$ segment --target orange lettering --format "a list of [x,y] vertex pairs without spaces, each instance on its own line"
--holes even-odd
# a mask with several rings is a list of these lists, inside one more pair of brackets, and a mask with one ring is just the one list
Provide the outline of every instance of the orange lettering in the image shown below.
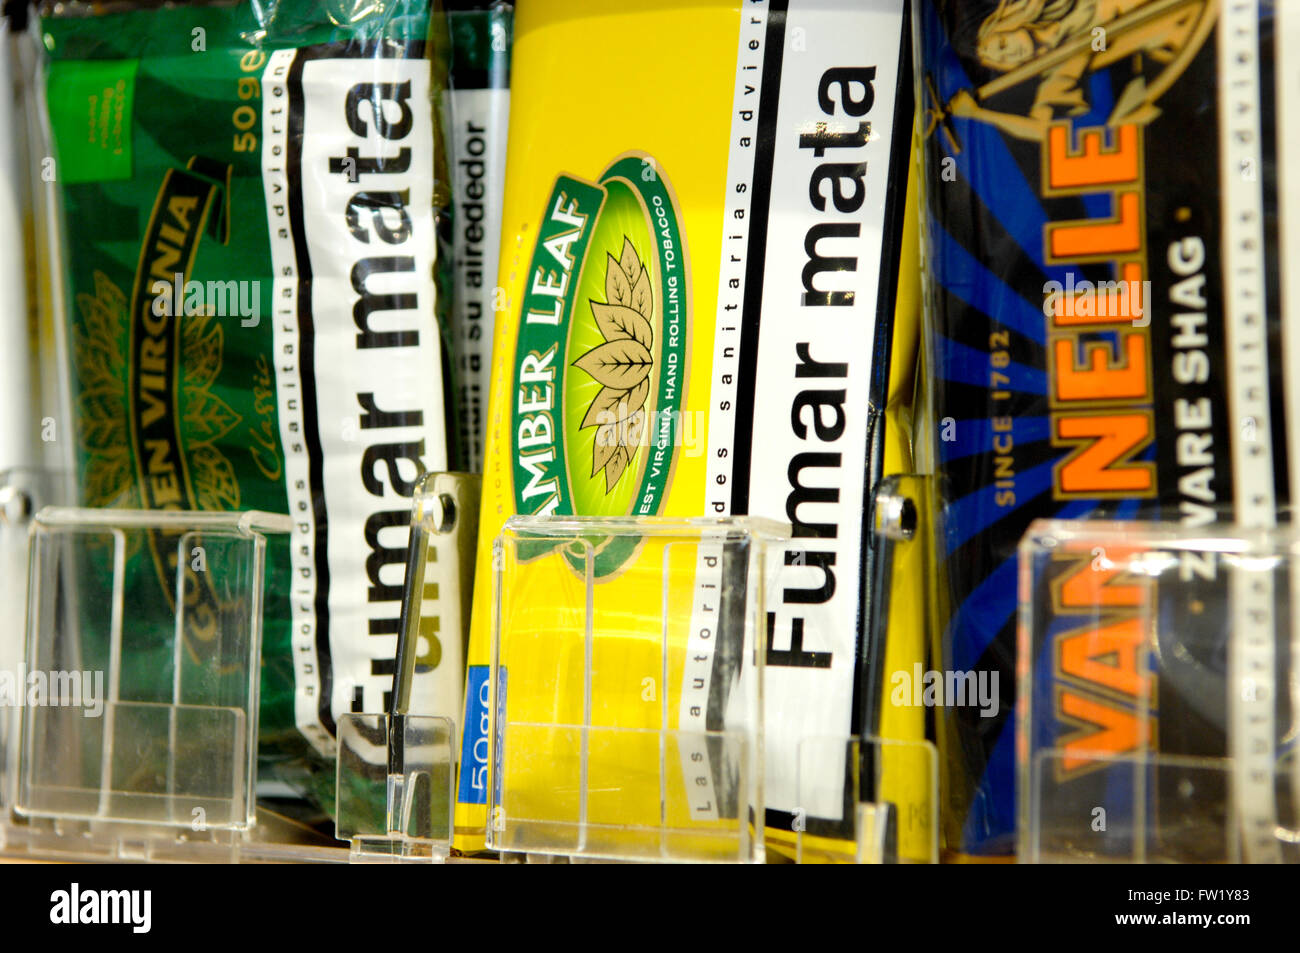
[[1127,323],[1141,318],[1144,313],[1142,268],[1140,264],[1131,262],[1123,265],[1120,282],[1113,282],[1104,288],[1093,287],[1070,295],[1060,294],[1054,304],[1053,324],[1060,327],[1105,324],[1121,322]]
[[1116,148],[1109,150],[1103,149],[1103,129],[1092,129],[1081,132],[1079,137],[1081,148],[1076,152],[1070,151],[1069,124],[1060,124],[1050,128],[1048,136],[1047,173],[1048,187],[1053,190],[1079,189],[1136,182],[1139,175],[1139,154],[1140,140],[1137,127],[1133,124],[1118,127]]
[[1048,225],[1049,254],[1055,259],[1066,258],[1080,259],[1108,255],[1120,256],[1137,252],[1141,246],[1141,217],[1139,192],[1131,190],[1119,193],[1119,218],[1111,222],[1084,220]]
[[[1138,649],[1142,642],[1141,621],[1135,617],[1122,621],[1090,628],[1064,638],[1060,641],[1060,662],[1062,672],[1066,675],[1123,693],[1134,698],[1138,697],[1144,680],[1138,669]],[[1114,664],[1099,660],[1114,656]]]
[[1064,715],[1098,727],[1098,730],[1075,736],[1064,744],[1066,755],[1062,764],[1067,772],[1098,764],[1097,755],[1124,753],[1136,749],[1139,741],[1139,722],[1134,714],[1065,691],[1060,698],[1061,711]]
[[1146,336],[1139,331],[1120,332],[1126,363],[1117,367],[1109,362],[1110,349],[1105,343],[1095,342],[1085,346],[1087,366],[1081,369],[1075,363],[1076,343],[1073,339],[1058,338],[1053,344],[1055,396],[1058,401],[1104,400],[1141,398],[1148,395],[1146,356]]
[[1130,461],[1129,457],[1147,444],[1153,429],[1151,413],[1139,412],[1099,415],[1066,416],[1056,419],[1053,443],[1078,443],[1083,444],[1057,465],[1054,475],[1059,495],[1139,494],[1151,491],[1154,485],[1154,464],[1149,461]]

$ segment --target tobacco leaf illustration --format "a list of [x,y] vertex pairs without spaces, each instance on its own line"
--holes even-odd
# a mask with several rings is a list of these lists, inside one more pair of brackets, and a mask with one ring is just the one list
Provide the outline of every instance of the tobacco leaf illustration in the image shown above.
[[87,501],[102,505],[113,505],[134,508],[138,506],[138,498],[132,483],[133,475],[130,457],[124,452],[119,454],[92,457],[85,467],[82,492]]
[[622,475],[629,462],[628,450],[620,446],[605,465],[607,493],[609,493]]
[[191,474],[199,509],[207,510],[230,510],[239,508],[241,495],[239,484],[232,465],[227,458],[212,446],[197,446],[190,458]]
[[224,400],[205,389],[185,393],[187,398],[182,418],[184,425],[187,446],[199,447],[208,446],[221,440],[243,420]]
[[645,414],[643,410],[639,410],[626,417],[625,446],[639,446],[645,425]]
[[83,320],[74,327],[74,362],[79,380],[84,389],[115,389],[125,396],[122,374],[126,358],[121,344],[125,333],[128,307],[125,295],[103,272],[95,271],[93,275],[95,286],[95,295],[83,293],[77,295],[76,304]]
[[600,471],[606,467],[610,460],[619,455],[621,448],[619,444],[617,424],[612,422],[600,426],[597,432],[593,446],[593,463],[591,476],[594,478]]
[[653,332],[649,321],[638,311],[631,307],[605,304],[593,301],[591,305],[597,324],[607,341],[611,341],[630,338],[647,349],[652,345]]
[[605,342],[587,353],[574,363],[603,385],[625,392],[648,377],[653,361],[649,351],[642,345],[630,337]]
[[182,324],[182,348],[183,388],[194,391],[204,390],[212,386],[220,372],[224,347],[224,333],[221,324],[205,313],[186,315]]
[[94,271],[94,294],[80,293],[75,300],[80,319],[72,329],[73,362],[80,392],[76,400],[75,428],[78,447],[84,454],[82,481],[82,498],[91,506],[138,506],[138,499],[133,480],[133,467],[128,448],[127,398],[125,380],[128,303],[124,292],[103,272]]
[[181,325],[181,391],[183,399],[181,413],[187,457],[198,508],[217,510],[240,509],[241,489],[232,464],[218,447],[242,424],[244,418],[214,391],[222,367],[224,348],[224,331],[222,325],[208,312],[186,315]]
[[607,302],[589,301],[594,320],[605,341],[572,362],[603,386],[586,410],[580,429],[598,428],[593,443],[592,478],[604,470],[607,493],[611,492],[633,459],[645,432],[645,405],[649,395],[654,361],[653,351],[655,312],[650,276],[626,235],[619,259],[607,253],[605,289]]
[[630,306],[632,286],[628,277],[623,271],[618,261],[611,255],[607,254],[606,295],[609,304],[623,306]]
[[643,268],[634,248],[626,235],[619,264],[630,282],[634,285]]
[[649,391],[649,378],[647,377],[629,391],[622,391],[607,386],[603,387],[593,400],[582,422],[580,430],[621,419],[620,405],[626,403],[627,417],[644,407]]
[[649,314],[652,303],[652,295],[648,270],[643,268],[632,290],[632,309],[641,314]]
[[[102,271],[93,272],[94,294],[78,293],[75,301],[80,318],[72,328],[73,361],[77,379],[76,438],[83,455],[82,496],[89,506],[138,508],[142,501],[131,450],[127,385],[128,373],[129,305],[125,293]],[[182,441],[200,509],[240,509],[240,488],[232,465],[215,445],[237,428],[243,418],[213,391],[221,366],[224,343],[222,326],[206,314],[187,316],[181,325],[180,406],[175,409],[183,422]]]
[[112,455],[119,447],[125,449],[127,442],[127,423],[123,409],[123,399],[121,393],[108,388],[80,393],[76,401],[78,444],[83,451]]

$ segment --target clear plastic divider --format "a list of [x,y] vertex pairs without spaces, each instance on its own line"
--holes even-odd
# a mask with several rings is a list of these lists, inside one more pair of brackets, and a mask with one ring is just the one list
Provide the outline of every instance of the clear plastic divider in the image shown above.
[[22,684],[20,749],[16,769],[15,812],[28,818],[188,828],[194,832],[243,831],[253,824],[265,534],[289,531],[288,518],[269,514],[91,510],[49,507],[37,514],[31,526],[29,591],[24,660],[13,681]]
[[457,745],[456,724],[463,707],[464,674],[477,528],[480,480],[475,474],[438,473],[422,478],[414,496],[405,588],[393,687],[388,696],[388,711],[346,715],[339,721],[336,787],[336,838],[349,842],[353,862],[444,862],[449,856],[452,836]]
[[1300,563],[1300,536],[1290,530],[1247,530],[1219,524],[1193,528],[1170,524],[1038,521],[1027,532],[1020,549],[1018,737],[1021,860],[1032,862],[1300,862],[1300,784],[1295,747],[1300,698],[1295,659],[1300,658]]
[[764,858],[762,687],[765,641],[757,637],[764,614],[765,557],[768,545],[784,538],[781,526],[755,520],[562,518],[511,518],[494,544],[493,639],[489,711],[488,846],[495,850],[536,855],[651,861],[754,862]]

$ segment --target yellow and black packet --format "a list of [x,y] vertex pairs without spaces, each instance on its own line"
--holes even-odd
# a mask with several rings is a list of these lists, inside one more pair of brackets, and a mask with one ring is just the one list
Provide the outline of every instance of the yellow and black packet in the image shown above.
[[[766,828],[775,850],[790,854],[796,825],[824,846],[843,836],[853,805],[836,804],[839,816],[810,816],[796,798],[793,767],[801,740],[878,730],[872,681],[886,652],[872,621],[870,495],[883,473],[910,469],[909,405],[916,335],[916,204],[910,184],[912,125],[909,19],[904,0],[647,0],[597,8],[572,0],[544,0],[519,6],[514,32],[512,96],[500,275],[506,301],[497,318],[479,553],[456,813],[456,847],[483,849],[490,780],[487,746],[493,539],[512,514],[705,517],[750,514],[788,522],[782,584],[768,594],[766,627]],[[657,638],[663,606],[645,550],[603,551],[593,573],[602,597]],[[503,701],[512,722],[554,719],[557,694],[581,691],[556,663],[550,678],[509,671]],[[608,664],[634,670],[643,656],[630,636],[625,651],[609,647]],[[539,599],[574,587],[573,572],[559,563],[552,586],[538,584]],[[813,780],[826,792],[847,790],[843,762]],[[924,721],[910,715],[888,719],[887,729],[920,738]],[[690,592],[669,613],[685,627],[692,610]],[[643,706],[640,677],[630,678],[627,707]],[[665,711],[675,711],[684,684],[668,684]]]

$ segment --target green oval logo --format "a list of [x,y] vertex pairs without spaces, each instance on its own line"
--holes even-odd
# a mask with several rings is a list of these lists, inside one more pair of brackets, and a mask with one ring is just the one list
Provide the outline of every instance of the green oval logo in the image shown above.
[[[544,211],[525,286],[515,367],[513,423],[515,505],[519,514],[548,515],[646,516],[660,513],[678,450],[689,335],[689,292],[687,262],[675,197],[657,162],[642,153],[618,158],[595,183],[564,175],[558,177]],[[637,538],[594,539],[596,576],[617,572],[638,547]],[[583,551],[570,553],[576,567],[583,565]]]

